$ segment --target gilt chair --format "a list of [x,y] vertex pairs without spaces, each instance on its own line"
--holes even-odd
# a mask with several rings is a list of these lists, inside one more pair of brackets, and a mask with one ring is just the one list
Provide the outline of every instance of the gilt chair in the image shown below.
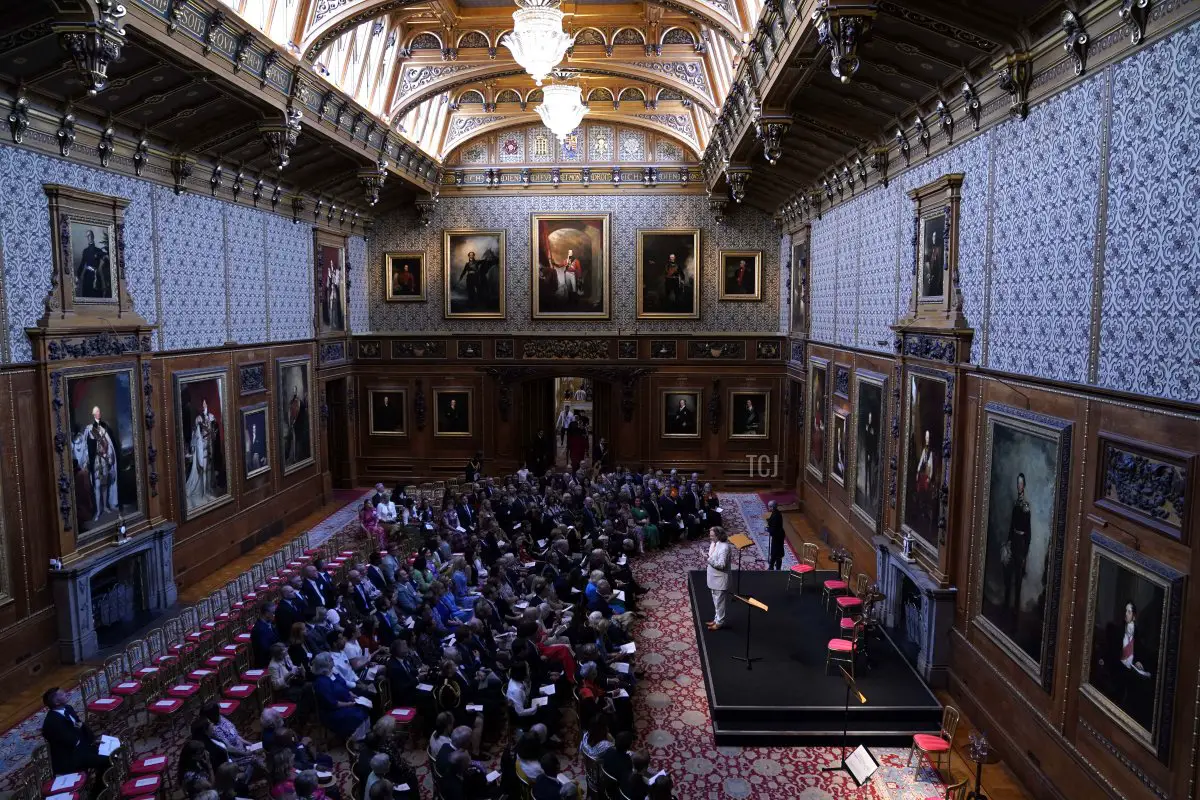
[[855,665],[859,648],[859,640],[865,627],[861,621],[854,626],[849,639],[839,637],[829,640],[827,646],[827,656],[825,670],[827,675],[831,663],[837,663],[846,666],[851,678],[855,678]]
[[853,563],[852,558],[847,558],[839,565],[837,578],[825,580],[822,585],[822,597],[823,605],[828,609],[830,600],[849,592],[849,578],[852,573]]
[[945,706],[943,712],[941,727],[937,734],[914,734],[907,764],[911,765],[914,754],[920,752],[930,761],[940,773],[942,760],[949,766],[950,754],[954,736],[961,714],[959,710],[952,706]]
[[789,591],[793,578],[800,582],[800,590],[803,592],[807,575],[816,571],[816,565],[819,549],[815,543],[805,542],[800,546],[800,561],[789,569],[786,587]]

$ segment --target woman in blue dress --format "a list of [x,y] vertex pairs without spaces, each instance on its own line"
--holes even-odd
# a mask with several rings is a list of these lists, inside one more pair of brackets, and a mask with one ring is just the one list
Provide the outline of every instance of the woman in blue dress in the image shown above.
[[333,666],[332,656],[327,652],[319,654],[312,659],[311,668],[314,675],[314,688],[317,700],[320,721],[340,740],[348,738],[359,740],[365,736],[369,725],[369,711],[366,707],[355,702],[355,698],[346,682],[340,677],[333,674]]

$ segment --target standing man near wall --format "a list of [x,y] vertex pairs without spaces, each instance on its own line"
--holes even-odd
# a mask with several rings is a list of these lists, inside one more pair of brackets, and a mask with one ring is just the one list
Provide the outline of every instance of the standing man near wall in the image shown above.
[[776,501],[772,500],[767,505],[769,513],[767,521],[767,526],[770,539],[770,548],[768,569],[775,570],[781,570],[785,544],[785,538],[782,514],[778,508]]

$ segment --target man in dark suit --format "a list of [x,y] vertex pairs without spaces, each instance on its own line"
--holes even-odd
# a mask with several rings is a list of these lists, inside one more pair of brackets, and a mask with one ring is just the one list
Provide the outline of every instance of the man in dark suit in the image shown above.
[[351,570],[349,574],[349,580],[351,587],[351,598],[355,609],[360,616],[366,616],[371,613],[372,605],[370,594],[366,587],[366,579],[361,576],[357,570]]
[[288,585],[281,588],[282,595],[279,605],[275,608],[274,619],[274,624],[280,640],[286,641],[290,635],[292,625],[296,622],[303,622],[309,617],[311,613],[301,598],[297,594],[292,586]]
[[532,794],[533,800],[561,800],[563,784],[558,780],[559,768],[557,755],[551,753],[546,753],[541,757],[540,762],[542,769],[542,774],[537,777],[532,787]]
[[631,755],[629,751],[633,744],[634,736],[633,731],[622,731],[616,735],[614,745],[601,755],[601,765],[604,771],[617,780],[620,785],[624,786],[633,770]]
[[316,566],[309,564],[304,569],[304,582],[302,591],[309,607],[314,609],[318,606],[328,608],[328,603],[332,598],[329,592],[329,587],[323,579]]
[[785,539],[782,516],[776,502],[772,500],[768,502],[769,515],[767,521],[767,526],[770,539],[769,569],[778,570],[782,569],[782,562],[784,553]]
[[69,704],[67,694],[57,686],[46,691],[41,697],[47,710],[42,729],[42,734],[48,745],[52,769],[55,775],[61,775],[92,770],[102,771],[109,766],[109,759],[98,754],[98,738],[79,718],[73,707]]
[[377,552],[372,552],[369,558],[369,563],[366,571],[368,580],[381,592],[385,592],[389,586],[382,568],[382,556]]
[[251,631],[251,642],[254,665],[257,668],[265,668],[269,663],[271,646],[280,640],[275,623],[275,606],[269,601],[264,601],[259,607],[258,617]]
[[594,447],[592,456],[593,464],[597,469],[604,470],[609,467],[609,450],[607,442],[602,436]]

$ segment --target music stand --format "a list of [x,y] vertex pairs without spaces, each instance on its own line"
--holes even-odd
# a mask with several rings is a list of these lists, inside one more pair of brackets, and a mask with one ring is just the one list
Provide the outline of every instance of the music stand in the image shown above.
[[747,535],[738,533],[728,537],[728,543],[735,547],[739,555],[738,568],[738,575],[735,587],[735,595],[740,592],[740,577],[742,569],[742,551],[753,545],[754,541]]
[[745,597],[735,594],[734,598],[746,604],[748,612],[745,640],[745,656],[732,656],[733,660],[745,661],[748,670],[751,670],[753,662],[763,660],[761,657],[752,658],[750,655],[750,622],[753,615],[753,609],[756,608],[764,612],[768,611],[768,606],[752,597]]
[[839,665],[846,687],[846,692],[844,710],[844,726],[841,744],[841,757],[838,764],[819,767],[823,771],[833,771],[844,770],[849,774],[858,786],[862,786],[879,766],[866,748],[860,745],[848,761],[846,753],[848,734],[849,706],[852,692],[861,704],[866,704],[867,698],[857,689],[855,679],[849,674],[845,668]]

